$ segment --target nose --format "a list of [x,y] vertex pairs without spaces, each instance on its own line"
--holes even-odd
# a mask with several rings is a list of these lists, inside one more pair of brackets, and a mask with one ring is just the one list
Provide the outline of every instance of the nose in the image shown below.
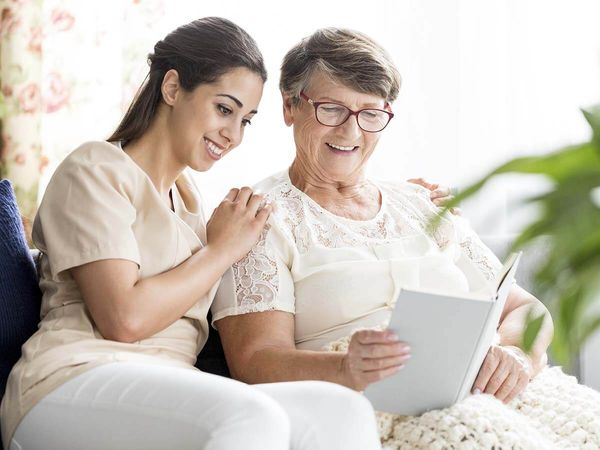
[[220,133],[222,137],[224,137],[229,143],[229,147],[235,147],[240,144],[242,135],[241,128],[233,125],[229,125],[223,128],[222,128]]
[[339,127],[342,131],[345,138],[347,138],[350,142],[354,142],[362,136],[362,129],[358,125],[357,116],[351,114],[346,121],[341,125]]

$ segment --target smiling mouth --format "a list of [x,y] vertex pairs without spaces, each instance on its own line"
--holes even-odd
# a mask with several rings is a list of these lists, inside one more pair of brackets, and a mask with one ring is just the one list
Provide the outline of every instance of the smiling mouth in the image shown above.
[[356,146],[343,146],[335,144],[330,143],[326,143],[327,146],[331,149],[337,153],[350,153],[357,150],[360,147]]
[[222,148],[218,147],[215,143],[210,140],[204,137],[204,141],[208,152],[211,157],[216,160],[220,159],[224,151]]

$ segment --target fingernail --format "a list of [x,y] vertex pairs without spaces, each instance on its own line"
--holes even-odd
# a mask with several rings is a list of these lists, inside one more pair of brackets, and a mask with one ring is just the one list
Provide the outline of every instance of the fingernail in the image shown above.
[[476,387],[473,391],[474,396],[475,395],[477,395],[481,394],[481,390],[477,388]]
[[390,334],[385,338],[389,341],[393,341],[391,342],[399,341],[399,337],[395,334]]

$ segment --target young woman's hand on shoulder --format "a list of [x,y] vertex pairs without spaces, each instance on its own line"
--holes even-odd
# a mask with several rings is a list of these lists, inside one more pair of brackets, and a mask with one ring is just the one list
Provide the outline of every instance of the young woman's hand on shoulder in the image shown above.
[[242,187],[241,189],[233,188],[215,210],[207,224],[207,246],[211,247],[230,258],[232,264],[243,258],[257,242],[273,207],[269,204],[264,205],[264,196],[253,192],[249,187]]

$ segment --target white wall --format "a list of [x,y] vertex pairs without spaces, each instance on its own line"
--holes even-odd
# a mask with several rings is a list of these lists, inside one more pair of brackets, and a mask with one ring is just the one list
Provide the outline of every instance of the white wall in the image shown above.
[[[420,176],[452,186],[462,186],[506,159],[519,155],[540,153],[587,138],[590,132],[579,111],[580,107],[600,102],[600,35],[598,28],[600,0],[376,0],[305,0],[301,2],[268,2],[232,0],[211,3],[181,0],[149,0],[161,3],[165,13],[163,22],[146,36],[131,36],[126,28],[115,38],[143,40],[150,52],[154,43],[175,27],[199,17],[214,15],[227,17],[245,28],[257,41],[264,54],[270,75],[257,116],[247,131],[244,143],[207,173],[197,176],[210,208],[218,202],[231,186],[250,184],[289,165],[294,155],[291,131],[283,125],[278,88],[278,68],[284,53],[301,38],[320,27],[335,26],[354,28],[371,35],[389,51],[403,76],[403,86],[398,100],[393,106],[396,116],[385,132],[371,162],[371,174],[384,178],[399,179]],[[528,216],[528,212],[517,213],[513,205],[519,199],[544,187],[540,180],[513,177],[493,183],[480,196],[464,204],[465,213],[480,234],[489,236],[514,234]],[[591,372],[586,375],[600,389],[600,341],[587,348],[584,364]],[[90,139],[108,135],[120,118],[115,116],[110,127]],[[140,83],[145,74],[145,62],[140,60]]]
[[[179,9],[176,1],[171,1],[163,32],[192,18],[208,15],[222,15],[240,24],[255,37],[264,54],[270,75],[258,116],[247,133],[244,144],[208,173],[197,176],[210,204],[214,206],[232,185],[250,184],[289,165],[294,153],[290,130],[283,125],[278,89],[278,67],[284,53],[302,37],[320,27],[335,26],[355,28],[372,36],[390,52],[404,78],[401,95],[393,107],[396,114],[372,159],[370,169],[373,175],[392,179],[420,176],[453,186],[464,185],[497,164],[515,156],[541,153],[588,138],[590,132],[578,108],[600,102],[600,34],[598,30],[600,2],[596,0],[439,0],[319,1],[312,0],[262,8],[255,2],[228,2],[197,6],[191,3]],[[519,199],[543,189],[544,183],[534,178],[507,177],[490,185],[481,195],[465,204],[463,209],[478,232],[484,235],[514,234],[529,217],[530,210],[516,211],[515,206]],[[600,390],[600,337],[587,346],[583,356],[584,381]]]
[[[388,1],[311,1],[261,9],[253,2],[229,2],[211,5],[187,3],[185,8],[176,8],[184,2],[170,1],[163,32],[192,18],[207,15],[222,15],[239,23],[256,38],[265,56],[270,75],[258,116],[248,131],[244,144],[209,172],[198,177],[213,205],[231,185],[248,184],[288,165],[294,153],[290,131],[282,124],[278,89],[278,67],[285,50],[318,27],[331,25],[355,28],[375,37],[391,53],[403,76],[403,90],[393,109],[397,114],[385,133],[371,163],[371,173],[387,178],[405,178],[417,175],[448,184],[460,186],[510,157],[530,153],[539,153],[588,137],[588,130],[578,108],[600,101],[600,35],[597,31],[597,19],[600,15],[600,2],[595,0],[555,1],[440,0]],[[534,182],[512,181],[489,188],[483,196],[464,206],[474,225],[482,234],[501,234],[514,232],[518,227],[514,220],[507,221],[506,205],[538,185]],[[501,211],[501,220],[488,220],[492,209]]]

